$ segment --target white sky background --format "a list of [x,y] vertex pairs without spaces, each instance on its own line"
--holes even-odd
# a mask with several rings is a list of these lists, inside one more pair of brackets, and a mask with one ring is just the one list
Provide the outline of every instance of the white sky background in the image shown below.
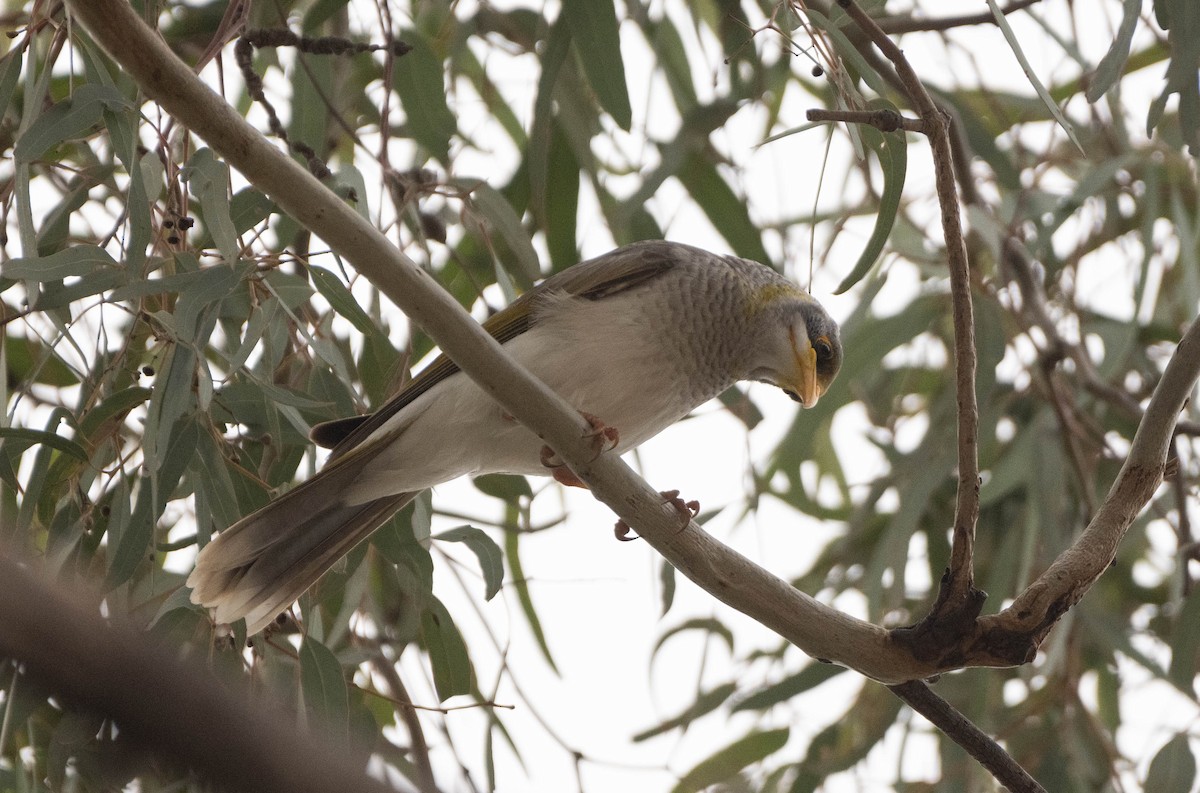
[[[630,736],[676,714],[693,701],[697,690],[735,679],[745,683],[770,683],[810,662],[799,650],[789,648],[783,664],[746,660],[753,649],[779,647],[778,636],[715,601],[679,575],[674,607],[660,620],[659,557],[646,543],[614,541],[614,515],[584,492],[535,482],[534,525],[568,514],[566,525],[522,539],[520,552],[560,677],[545,664],[511,590],[483,604],[475,559],[459,545],[437,543],[462,564],[436,559],[435,588],[465,635],[485,694],[500,680],[496,702],[517,706],[499,713],[522,751],[523,767],[501,741],[496,742],[496,770],[501,792],[538,791],[608,790],[666,791],[697,762],[755,727],[791,727],[791,742],[771,760],[800,759],[810,738],[843,714],[862,679],[849,672],[775,709],[768,720],[718,710],[679,732],[634,745]],[[762,465],[798,409],[775,389],[755,384],[750,390],[766,419],[750,435],[715,402],[643,446],[633,461],[656,489],[679,489],[707,510],[732,505],[705,528],[783,579],[804,572],[841,526],[811,520],[767,497],[753,515],[737,520],[749,492],[748,465]],[[802,124],[814,100],[791,88],[777,129],[767,131],[753,109],[737,113],[712,139],[737,169],[736,181],[758,222],[807,215],[817,199],[815,180],[825,153],[826,130],[816,129],[755,149],[762,136]],[[971,48],[943,48],[941,36],[909,35],[901,41],[918,74],[935,85],[950,73],[956,84],[984,72],[988,88],[1033,93],[998,28],[988,26],[954,36]],[[1175,731],[1197,721],[1197,708],[1162,684],[1148,681],[1139,666],[1125,664],[1126,694],[1139,705],[1125,708],[1118,742],[1126,755],[1143,759],[1124,780],[1132,791],[1152,755]],[[915,736],[896,726],[861,766],[830,779],[826,791],[888,791],[895,782],[938,778],[936,745],[924,720],[914,716]],[[617,136],[620,145],[640,156],[645,131],[660,141],[674,136],[679,120],[664,82],[644,79],[654,64],[636,25],[623,23],[623,54],[634,114],[634,134]],[[460,151],[454,176],[483,178],[494,186],[505,184],[518,164],[515,150],[471,91],[459,85],[450,105],[469,139],[495,145],[493,152]],[[438,780],[449,790],[461,789],[456,762],[480,759],[486,726],[479,711],[463,710],[446,716],[455,751],[427,720]],[[648,206],[671,239],[725,252],[728,246],[672,179]],[[1107,262],[1093,256],[1077,289],[1081,301],[1115,316],[1133,314],[1128,287],[1140,255]],[[847,315],[859,297],[830,295],[856,259],[872,220],[853,220],[826,260],[817,264],[812,291],[838,320]],[[1074,24],[1092,24],[1076,38],[1093,64],[1106,50],[1119,19],[1119,2],[1102,2],[1100,12],[1071,21],[1062,2],[1048,0],[1033,8],[1053,28],[1073,37]],[[483,64],[526,126],[531,118],[538,74],[534,58],[505,58],[492,49]],[[1047,84],[1076,75],[1076,67],[1023,11],[1011,19],[1037,75]],[[843,459],[854,456],[851,485],[868,482],[884,463],[862,436],[865,420],[853,406],[839,413],[834,435]],[[906,198],[917,197],[912,216],[929,223],[930,239],[940,240],[927,145],[911,135]],[[476,526],[500,519],[499,505],[463,479],[435,489],[434,507],[479,516]],[[703,102],[705,86],[724,81],[725,54],[715,40],[680,23]],[[693,631],[670,639],[651,665],[651,651],[663,632],[692,618],[715,617],[735,631],[735,652]],[[579,228],[585,257],[613,247],[587,184],[580,195]],[[875,307],[886,314],[901,309],[915,293],[916,279],[908,265],[892,262],[887,290]],[[840,205],[849,146],[839,133],[833,142],[821,207]],[[771,254],[785,258],[799,283],[808,284],[809,238],[799,234]],[[437,701],[414,649],[404,656],[405,679],[416,702],[432,705]],[[920,10],[931,17],[985,9],[984,3],[927,2]],[[1170,575],[1175,539],[1160,532],[1161,566],[1147,576]],[[1161,69],[1150,69],[1137,78],[1147,103],[1161,81]],[[864,602],[848,595],[834,604],[864,618]],[[376,30],[375,11],[369,2],[360,11],[362,28]],[[543,726],[587,758],[579,767]],[[509,670],[501,675],[489,634],[499,640]],[[915,446],[925,427],[912,423],[904,431]],[[1062,131],[1044,124],[1028,132],[1062,138]],[[658,4],[680,21],[683,1]],[[992,674],[984,669],[964,672],[986,686]],[[773,32],[762,32],[755,45],[774,48]],[[437,517],[434,533],[463,522]],[[471,764],[471,775],[482,787],[485,769]],[[913,547],[914,569],[923,569],[922,548]],[[1007,376],[1017,378],[1020,364],[1010,355]],[[171,561],[184,570],[191,562],[183,553]],[[911,354],[943,356],[941,350],[917,349]],[[513,690],[514,679],[537,713]],[[403,320],[397,320],[396,340],[403,341]],[[474,2],[465,0],[458,8],[465,16]],[[851,183],[845,192],[860,195],[861,185]],[[993,593],[990,610],[1008,593]],[[807,71],[811,63],[798,57],[796,67]],[[1064,109],[1086,119],[1082,106]]]

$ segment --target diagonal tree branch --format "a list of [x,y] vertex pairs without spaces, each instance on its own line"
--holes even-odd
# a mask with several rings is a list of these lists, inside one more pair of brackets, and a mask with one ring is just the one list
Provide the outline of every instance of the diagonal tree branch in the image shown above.
[[1065,551],[1002,612],[979,619],[974,647],[994,653],[994,662],[1023,663],[1032,659],[1042,640],[1062,615],[1080,600],[1115,558],[1117,547],[1133,522],[1162,483],[1164,468],[1179,413],[1184,409],[1200,376],[1200,321],[1194,321],[1177,346],[1150,400],[1132,442],[1131,449],[1117,477],[1094,517],[1072,546]]
[[101,617],[100,598],[64,592],[62,583],[39,577],[0,546],[0,657],[20,659],[28,674],[72,706],[115,720],[121,732],[168,762],[188,766],[224,789],[276,793],[321,793],[332,790],[384,793],[395,789],[365,774],[368,751],[354,752],[318,733],[303,736],[290,726],[295,720],[251,693],[219,680],[198,662],[181,660],[167,648],[150,643],[143,632]]
[[151,98],[207,142],[250,181],[347,260],[425,330],[452,359],[514,417],[535,431],[572,469],[603,502],[678,569],[711,594],[780,634],[811,656],[844,665],[874,679],[895,683],[929,676],[941,671],[914,656],[884,629],[846,615],[806,595],[706,534],[694,523],[680,532],[678,512],[619,458],[608,454],[596,458],[585,436],[591,429],[568,404],[507,357],[500,346],[435,282],[363,218],[264,137],[199,80],[140,19],[125,0],[71,0],[70,11]]

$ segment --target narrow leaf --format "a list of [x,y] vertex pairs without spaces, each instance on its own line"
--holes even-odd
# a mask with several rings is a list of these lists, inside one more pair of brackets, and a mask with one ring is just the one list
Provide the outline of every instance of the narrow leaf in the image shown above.
[[884,174],[884,188],[881,195],[874,228],[859,259],[851,271],[835,290],[835,294],[842,294],[863,278],[876,262],[881,254],[897,218],[907,170],[907,142],[903,131],[885,133],[865,125],[860,131],[863,139],[877,155]]
[[617,16],[613,0],[564,0],[562,10],[587,77],[602,107],[610,114],[621,129],[628,131],[631,127],[631,110],[621,49]]
[[24,257],[12,259],[4,264],[0,271],[4,278],[19,279],[42,282],[47,281],[55,281],[74,276],[86,276],[99,267],[117,267],[117,262],[103,249],[93,245],[76,245],[43,257]]
[[1157,793],[1190,793],[1196,776],[1196,761],[1191,749],[1188,734],[1178,733],[1160,749],[1151,762],[1143,789]]
[[503,579],[503,558],[500,548],[490,536],[476,527],[465,525],[434,535],[433,539],[451,542],[459,542],[465,544],[475,555],[479,561],[485,584],[485,600],[491,600],[500,589]]
[[746,767],[763,759],[782,748],[788,740],[789,728],[783,728],[769,731],[755,731],[722,749],[699,764],[686,774],[673,789],[671,793],[692,793],[729,779]]
[[331,650],[310,636],[305,636],[301,643],[299,652],[300,670],[300,681],[306,705],[320,716],[322,723],[337,730],[339,734],[344,734],[348,723],[349,703],[349,693],[342,668]]
[[229,194],[229,169],[227,164],[217,159],[211,149],[202,148],[191,157],[181,174],[181,178],[188,183],[190,193],[199,200],[205,228],[211,235],[217,247],[227,264],[232,265],[239,259],[240,247],[237,240],[237,232],[231,216],[231,200]]
[[664,720],[654,727],[635,734],[631,739],[635,742],[640,742],[675,729],[685,727],[697,719],[714,710],[728,700],[737,689],[737,683],[729,682],[709,691],[701,693],[690,706],[676,716]]
[[1132,38],[1144,0],[1124,0],[1122,12],[1123,16],[1114,41],[1096,68],[1086,92],[1086,98],[1089,103],[1097,102],[1116,82],[1122,73],[1130,51]]
[[560,673],[551,652],[531,595],[528,582],[524,573],[519,553],[520,532],[510,531],[505,534],[505,556],[510,568],[512,585],[516,592],[524,615],[546,662],[555,673]]
[[1086,159],[1087,154],[1077,137],[1072,126],[1033,70],[1004,14],[994,0],[987,0],[988,5],[991,10],[996,21],[1026,76],[1055,120],[1063,129]]
[[731,653],[734,651],[734,637],[731,630],[718,620],[711,618],[694,618],[672,628],[662,635],[655,644],[652,653],[656,654],[669,639],[681,633],[694,630],[716,635],[723,640]]
[[722,236],[739,256],[770,265],[770,258],[763,245],[760,231],[750,217],[745,200],[737,196],[729,185],[721,176],[714,163],[698,153],[691,153],[676,175]]
[[444,605],[435,596],[421,616],[421,638],[430,660],[435,686],[440,702],[453,696],[470,693],[473,675],[471,664],[465,642]]
[[89,459],[86,451],[78,444],[49,431],[14,427],[2,427],[0,431],[0,440],[4,440],[4,445],[6,452],[15,446],[24,449],[36,444],[40,444],[65,453],[85,462]]
[[394,85],[406,112],[406,126],[411,137],[445,165],[449,165],[449,140],[457,131],[456,120],[447,105],[442,63],[426,36],[416,29],[407,29],[401,32],[401,38],[412,47],[404,57],[395,59],[393,74]]
[[320,267],[310,265],[308,269],[311,280],[317,290],[330,304],[337,313],[350,321],[356,329],[365,334],[375,332],[374,324],[369,316],[357,302],[350,291],[334,273]]
[[14,158],[21,163],[27,163],[39,158],[54,146],[66,140],[81,137],[100,121],[103,110],[107,106],[117,111],[128,104],[124,97],[114,87],[88,83],[77,88],[70,97],[53,106],[34,121],[21,136],[13,150]]
[[540,260],[517,213],[502,194],[482,180],[466,178],[450,180],[450,184],[470,194],[470,202],[484,218],[491,230],[495,231],[515,257],[515,261],[503,263],[508,271],[519,277],[523,285],[528,286],[541,277]]

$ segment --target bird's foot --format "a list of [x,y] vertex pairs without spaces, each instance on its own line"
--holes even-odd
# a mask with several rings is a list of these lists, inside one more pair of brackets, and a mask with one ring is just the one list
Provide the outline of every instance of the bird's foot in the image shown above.
[[[679,513],[682,519],[682,523],[677,533],[683,531],[700,512],[700,503],[696,500],[685,501],[681,496],[679,489],[669,491],[661,491],[660,495],[664,498],[663,503],[671,504]],[[638,536],[630,536],[631,528],[624,520],[618,520],[614,528],[614,533],[618,541],[626,542],[638,539]]]
[[[590,439],[595,450],[594,459],[604,452],[615,449],[619,442],[619,433],[617,429],[606,425],[594,415],[581,411],[581,415],[586,419],[591,428],[582,436],[586,439]],[[540,455],[540,463],[551,470],[551,475],[564,486],[587,487],[549,446],[543,446]]]

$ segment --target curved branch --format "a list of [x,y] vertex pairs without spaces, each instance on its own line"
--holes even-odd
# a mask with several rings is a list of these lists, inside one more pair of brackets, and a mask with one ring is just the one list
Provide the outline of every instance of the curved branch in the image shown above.
[[958,485],[955,509],[951,563],[932,613],[927,621],[945,616],[956,625],[967,625],[979,614],[985,594],[974,587],[973,564],[974,534],[979,512],[978,411],[975,383],[977,363],[969,264],[959,211],[949,117],[938,108],[900,49],[853,0],[836,1],[892,64],[904,89],[918,111],[931,147],[936,186],[947,253],[952,295],[957,404],[958,460]]
[[1065,551],[1001,613],[979,619],[975,645],[969,653],[980,661],[991,655],[996,663],[1023,663],[1033,658],[1041,641],[1062,615],[1079,601],[1112,562],[1122,537],[1163,482],[1164,467],[1179,413],[1184,409],[1200,376],[1200,321],[1194,321],[1180,342],[1152,396],[1136,432],[1127,459],[1093,519],[1072,546]]

